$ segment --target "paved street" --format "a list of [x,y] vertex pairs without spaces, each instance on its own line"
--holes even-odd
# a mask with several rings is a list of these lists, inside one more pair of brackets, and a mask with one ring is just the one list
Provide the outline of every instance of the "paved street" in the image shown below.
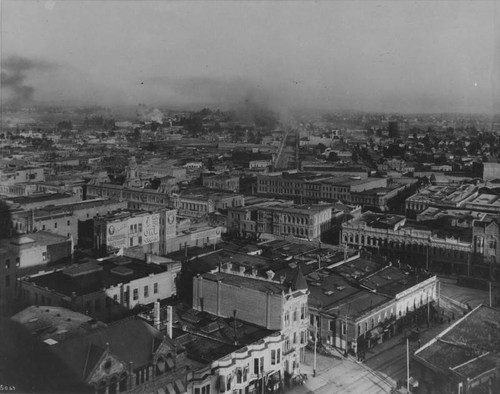
[[[306,354],[306,361],[302,371],[308,374],[308,380],[301,386],[296,386],[287,391],[294,394],[315,393],[389,393],[396,385],[397,380],[406,380],[406,343],[403,335],[399,335],[377,346],[366,353],[366,359],[363,363],[357,362],[353,358],[346,359],[340,356],[336,358],[318,355],[317,368],[317,378],[312,377],[313,355],[312,351]],[[446,322],[442,324],[434,324],[427,330],[425,325],[418,327],[421,334],[421,343],[422,345],[450,325]],[[410,345],[410,351],[416,349],[418,344],[414,343]],[[411,360],[410,362],[410,376],[411,374]]]

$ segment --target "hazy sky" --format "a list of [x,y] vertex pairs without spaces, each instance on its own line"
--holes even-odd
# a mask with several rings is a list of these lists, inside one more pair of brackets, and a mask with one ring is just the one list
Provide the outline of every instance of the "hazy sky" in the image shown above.
[[500,112],[500,4],[494,1],[432,2],[391,1],[382,3],[370,1],[351,2],[331,1],[260,2],[80,1],[5,1],[1,2],[2,64],[2,100],[22,102],[26,100],[107,104],[133,104],[164,105],[184,103],[227,103],[254,100],[275,108],[304,107],[311,108],[403,112]]

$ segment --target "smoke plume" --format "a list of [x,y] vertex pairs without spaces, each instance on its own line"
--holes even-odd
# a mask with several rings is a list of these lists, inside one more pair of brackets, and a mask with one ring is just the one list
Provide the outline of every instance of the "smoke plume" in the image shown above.
[[1,88],[8,92],[7,101],[10,104],[23,104],[32,100],[35,92],[35,88],[26,83],[27,78],[33,73],[41,71],[46,71],[52,69],[54,65],[45,61],[36,59],[30,59],[25,57],[13,55],[6,58],[1,62],[1,72],[0,74]]

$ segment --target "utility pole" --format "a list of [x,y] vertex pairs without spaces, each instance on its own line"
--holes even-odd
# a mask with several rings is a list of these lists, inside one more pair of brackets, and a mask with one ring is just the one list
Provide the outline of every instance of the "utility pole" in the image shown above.
[[489,306],[492,307],[492,290],[491,279],[489,282]]
[[317,320],[318,319],[314,318],[315,337],[314,338],[314,350],[313,369],[313,377],[316,377],[317,359],[317,327],[318,325]]
[[407,392],[410,393],[410,383],[409,358],[409,339],[407,336],[406,340],[407,354]]

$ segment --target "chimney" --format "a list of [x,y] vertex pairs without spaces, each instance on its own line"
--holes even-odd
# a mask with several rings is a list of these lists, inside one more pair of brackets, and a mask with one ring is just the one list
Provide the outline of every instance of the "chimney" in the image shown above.
[[167,334],[169,337],[169,338],[173,339],[172,337],[173,333],[172,332],[173,314],[173,307],[169,305],[168,307],[167,305],[167,321],[168,319],[167,326]]
[[160,330],[160,304],[159,300],[155,302],[154,303],[154,318],[153,323],[154,327],[158,330]]

